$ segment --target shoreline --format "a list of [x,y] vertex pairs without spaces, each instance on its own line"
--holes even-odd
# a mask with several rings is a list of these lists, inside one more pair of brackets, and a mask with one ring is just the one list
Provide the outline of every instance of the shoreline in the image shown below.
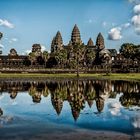
[[76,76],[76,74],[63,73],[61,74],[50,74],[34,73],[20,73],[22,74],[18,73],[0,73],[0,77],[1,81],[4,77],[4,79],[11,79],[9,78],[16,79],[20,79],[18,78],[25,79],[30,79],[28,78],[37,79],[35,78],[40,79],[47,79],[45,78],[52,79],[63,79],[61,80],[70,79],[75,79],[75,80],[77,79],[82,80],[89,79],[93,80],[91,79],[107,80],[125,80],[140,81],[140,73],[113,73],[108,75],[104,73],[100,74],[79,74],[79,77]]
[[[95,131],[80,129],[82,130],[76,130],[75,132],[63,133],[62,132],[50,134],[45,134],[35,135],[32,137],[28,139],[33,140],[38,140],[39,137],[39,140],[44,140],[48,139],[55,140],[61,139],[62,140],[69,140],[73,139],[74,140],[78,139],[83,140],[94,140],[92,139],[101,140],[115,140],[113,139],[118,140],[130,140],[134,138],[134,136],[122,133],[109,131],[96,131],[95,129]],[[138,138],[139,140],[139,137]]]

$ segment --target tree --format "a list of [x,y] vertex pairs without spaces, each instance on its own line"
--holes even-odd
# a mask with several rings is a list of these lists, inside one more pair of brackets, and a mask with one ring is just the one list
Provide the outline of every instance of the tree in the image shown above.
[[43,54],[43,58],[47,61],[49,57],[49,53],[46,51],[44,51]]
[[136,47],[137,48],[134,44],[130,43],[124,43],[121,47],[120,49],[120,53],[126,58],[134,59],[136,51]]
[[50,56],[47,62],[46,63],[46,67],[48,68],[52,68],[57,65],[58,65],[58,63],[55,57],[54,56]]
[[58,50],[58,51],[54,53],[55,59],[57,60],[58,64],[61,68],[64,68],[67,62],[67,52],[64,48],[63,50]]
[[28,66],[32,65],[31,64],[31,62],[28,57],[26,57],[23,62],[23,65]]
[[37,59],[37,63],[40,65],[44,65],[45,63],[44,58],[43,60],[42,56],[38,56]]
[[140,45],[137,45],[136,48],[135,54],[135,58],[139,60],[140,62]]
[[76,58],[77,70],[77,77],[79,77],[79,62],[84,60],[84,56],[85,48],[83,44],[82,45],[78,43],[75,45],[74,44],[73,50],[76,57],[74,58]]
[[96,57],[95,51],[91,49],[87,49],[85,55],[85,59],[86,65],[87,67],[91,67],[94,60],[95,60],[95,55]]
[[128,59],[132,59],[134,62],[134,60],[137,61],[135,60],[139,61],[140,59],[140,45],[136,45],[128,43],[126,43],[122,45],[120,49],[120,53],[126,58]]
[[32,53],[29,53],[29,60],[31,61],[31,65],[33,65],[33,64],[36,59],[35,53],[34,52],[30,52]]
[[47,51],[44,51],[42,55],[45,62],[44,61],[45,64],[45,68],[46,66],[46,64],[48,60],[50,55],[49,54]]

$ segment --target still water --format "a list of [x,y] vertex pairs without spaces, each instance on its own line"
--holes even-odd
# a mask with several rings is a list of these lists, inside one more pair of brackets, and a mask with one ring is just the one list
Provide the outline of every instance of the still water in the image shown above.
[[127,134],[132,135],[137,132],[140,132],[140,82],[126,81],[119,81],[97,80],[90,80],[86,79],[86,80],[24,80],[19,81],[17,80],[12,81],[8,80],[0,80],[0,106],[1,110],[0,123],[0,139],[4,139],[13,138],[16,136],[25,137],[23,138],[29,137],[36,134],[49,134],[57,132],[61,132],[66,133],[71,132],[78,129],[95,130],[100,131],[108,131],[119,132]]

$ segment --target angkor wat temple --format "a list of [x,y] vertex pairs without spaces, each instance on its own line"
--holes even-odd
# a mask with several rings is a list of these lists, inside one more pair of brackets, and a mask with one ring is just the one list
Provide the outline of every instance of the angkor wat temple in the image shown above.
[[[42,52],[41,49],[41,45],[39,44],[33,44],[32,48],[32,52],[27,55],[18,55],[17,51],[13,48],[11,49],[9,54],[7,55],[3,55],[1,50],[0,53],[0,68],[1,72],[16,70],[23,71],[23,69],[29,70],[36,69],[36,70],[41,72],[42,70],[47,72],[49,67],[57,70],[60,69],[64,72],[64,70],[71,70],[75,71],[76,68],[79,67],[79,71],[88,72],[88,71],[93,72],[106,72],[104,71],[113,72],[140,72],[140,63],[139,58],[135,58],[127,57],[121,53],[117,53],[117,50],[113,49],[106,49],[105,46],[103,34],[99,33],[96,39],[96,43],[94,44],[93,40],[90,38],[86,45],[82,42],[80,33],[79,29],[76,24],[72,31],[71,35],[71,39],[67,45],[65,45],[64,46],[62,37],[60,31],[58,31],[56,35],[53,39],[51,45],[51,52],[49,53],[46,51]],[[140,47],[139,47],[136,52],[140,53]],[[2,37],[2,32],[0,35],[0,40]]]

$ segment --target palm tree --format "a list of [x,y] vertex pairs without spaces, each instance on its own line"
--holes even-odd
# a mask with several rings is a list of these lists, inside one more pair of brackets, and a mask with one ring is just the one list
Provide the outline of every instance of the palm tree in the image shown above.
[[29,53],[29,60],[31,61],[31,65],[32,67],[34,60],[35,62],[36,56],[34,52],[30,52],[32,53]]
[[45,66],[46,68],[46,63],[48,60],[50,55],[49,54],[47,51],[44,51],[42,55],[44,60],[45,60]]

